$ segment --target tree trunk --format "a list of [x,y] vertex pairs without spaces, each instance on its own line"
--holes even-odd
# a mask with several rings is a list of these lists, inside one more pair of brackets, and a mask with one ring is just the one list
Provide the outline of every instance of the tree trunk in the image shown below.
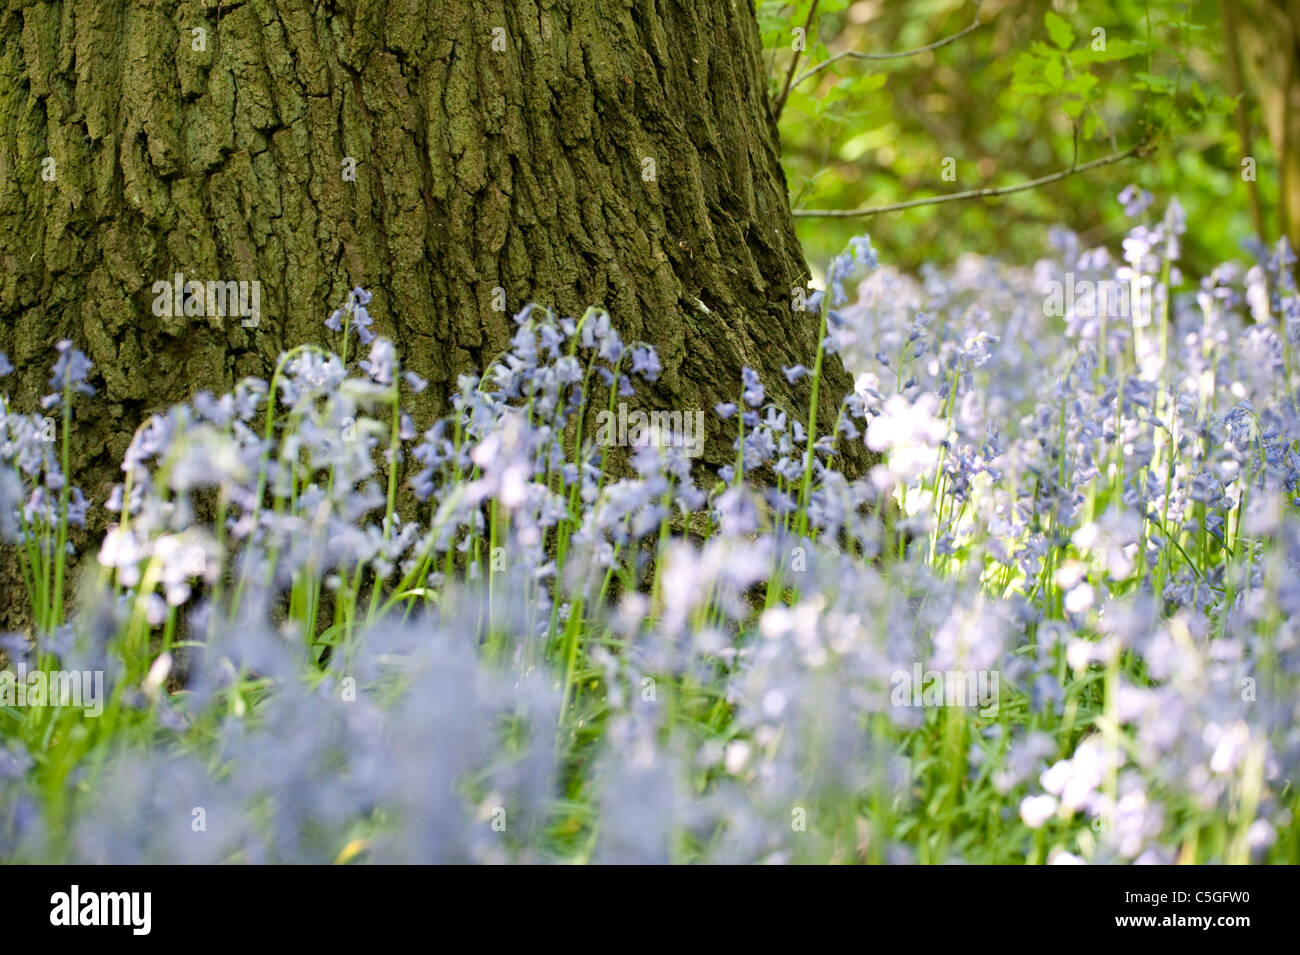
[[1278,232],[1287,238],[1293,250],[1300,249],[1300,0],[1257,0],[1238,13],[1236,20],[1240,31],[1246,61],[1253,81],[1277,164],[1279,176],[1279,211]]
[[[738,396],[742,364],[759,370],[773,399],[800,414],[808,406],[807,382],[790,389],[780,367],[813,360],[818,318],[792,309],[792,294],[807,278],[791,217],[750,0],[542,0],[305,3],[300,0],[194,3],[19,2],[0,13],[0,346],[19,371],[2,383],[19,409],[36,409],[59,338],[69,338],[93,358],[100,394],[77,411],[75,477],[92,500],[102,504],[135,427],[148,412],[204,389],[222,392],[244,375],[268,376],[280,351],[299,343],[328,341],[322,322],[354,285],[372,289],[375,330],[394,339],[405,364],[432,380],[416,418],[444,411],[459,373],[480,371],[509,345],[513,313],[530,301],[576,316],[595,303],[608,309],[624,339],[655,344],[664,370],[659,383],[635,400],[649,409],[707,409]],[[234,317],[157,316],[153,286],[180,272],[189,280],[261,282],[258,326]],[[828,423],[851,382],[837,361],[828,363],[819,420]],[[705,460],[730,460],[730,437],[711,430]]]

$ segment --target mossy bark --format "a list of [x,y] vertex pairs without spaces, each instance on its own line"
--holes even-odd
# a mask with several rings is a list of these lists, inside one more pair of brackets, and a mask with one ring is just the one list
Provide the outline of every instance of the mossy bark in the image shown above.
[[[207,388],[220,393],[246,374],[267,377],[279,352],[303,341],[329,341],[321,322],[354,285],[372,289],[375,330],[394,339],[404,362],[433,382],[415,410],[426,417],[444,409],[458,373],[480,370],[508,347],[513,313],[531,300],[574,316],[596,303],[608,309],[625,339],[654,343],[665,369],[657,386],[635,399],[645,407],[690,410],[737,398],[742,364],[760,370],[774,399],[797,412],[807,407],[807,384],[789,388],[780,367],[813,360],[817,317],[792,309],[792,292],[808,278],[791,219],[751,0],[426,0],[324,3],[283,0],[195,3],[12,0],[0,14],[0,346],[19,370],[2,384],[19,407],[36,408],[59,338],[70,338],[94,359],[99,396],[78,410],[76,478],[96,504],[104,500],[132,431],[148,412]],[[259,327],[246,328],[238,317],[157,317],[152,286],[178,272],[200,281],[259,280],[262,289]],[[824,423],[851,382],[833,360],[822,384]],[[711,432],[706,458],[719,463],[730,455],[727,436]]]

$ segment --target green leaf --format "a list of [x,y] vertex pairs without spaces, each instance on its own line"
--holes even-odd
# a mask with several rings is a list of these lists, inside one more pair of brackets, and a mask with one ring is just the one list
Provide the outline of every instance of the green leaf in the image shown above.
[[1053,90],[1042,81],[1043,71],[1043,61],[1031,53],[1021,53],[1013,63],[1013,76],[1011,88],[1014,93],[1021,94],[1040,95],[1049,93]]
[[882,88],[886,83],[888,75],[883,73],[867,73],[845,78],[836,85],[846,96],[861,96]]
[[437,604],[440,600],[439,592],[430,588],[411,588],[397,595],[394,599],[399,600],[407,599],[413,597],[421,598]]
[[1065,76],[1063,63],[1059,60],[1053,60],[1044,64],[1043,77],[1053,91],[1060,92],[1065,92]]
[[1044,22],[1053,43],[1062,50],[1068,49],[1072,46],[1075,39],[1075,33],[1068,21],[1050,9],[1045,15]]
[[1230,115],[1236,110],[1239,97],[1231,97],[1221,94],[1214,93],[1210,98],[1210,102],[1207,111],[1212,115],[1216,115],[1225,116]]
[[1167,95],[1173,92],[1174,82],[1168,77],[1138,71],[1134,76],[1133,88],[1146,90]]
[[1108,39],[1105,50],[1094,50],[1090,47],[1084,47],[1070,53],[1071,61],[1079,66],[1096,63],[1112,62],[1131,58],[1144,53],[1144,48],[1141,44],[1122,39]]
[[1099,82],[1098,78],[1091,73],[1085,72],[1076,75],[1067,82],[1065,88],[1066,92],[1086,98]]

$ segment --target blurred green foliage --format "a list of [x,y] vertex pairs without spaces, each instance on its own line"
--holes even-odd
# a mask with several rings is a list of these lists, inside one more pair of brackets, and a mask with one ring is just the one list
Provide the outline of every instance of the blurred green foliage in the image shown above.
[[[1027,265],[1045,253],[1047,229],[1058,222],[1078,232],[1086,245],[1106,244],[1114,249],[1131,224],[1115,197],[1133,182],[1155,194],[1157,211],[1177,196],[1191,223],[1183,258],[1195,274],[1242,254],[1241,243],[1254,233],[1234,114],[1236,104],[1218,3],[1132,0],[986,0],[978,6],[981,26],[945,45],[911,56],[885,60],[842,58],[792,87],[779,119],[784,162],[794,209],[854,209],[983,187],[1006,187],[1068,168],[1080,164],[1149,140],[1158,145],[1154,154],[1102,167],[1008,196],[953,202],[864,218],[796,220],[809,263],[818,268],[858,233],[869,233],[883,260],[909,270],[927,261],[946,263],[968,250]],[[784,89],[800,27],[809,24],[795,76],[846,50],[875,54],[912,50],[948,38],[974,23],[976,3],[965,0],[820,0],[809,23],[813,0],[794,3],[759,0],[758,9],[775,103]],[[1253,145],[1260,200],[1267,209],[1277,202],[1274,159],[1255,115]],[[956,181],[944,181],[944,160],[951,157]]]

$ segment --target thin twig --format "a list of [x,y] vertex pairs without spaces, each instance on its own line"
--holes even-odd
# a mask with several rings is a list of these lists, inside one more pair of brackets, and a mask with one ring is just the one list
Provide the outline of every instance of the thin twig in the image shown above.
[[940,48],[955,42],[983,25],[979,18],[981,0],[975,0],[975,12],[973,22],[956,33],[924,46],[908,50],[889,53],[866,53],[850,50],[839,53],[804,71],[789,84],[790,88],[796,87],[807,79],[840,60],[846,58],[880,61],[909,57]]
[[1115,153],[1038,178],[1012,186],[1000,187],[990,187],[872,207],[849,210],[819,210],[799,209],[793,210],[794,217],[813,218],[841,218],[870,217],[878,214],[955,201],[985,197],[997,197],[1031,189],[1100,167],[1120,162],[1133,157],[1144,157],[1154,150],[1154,143],[1148,140],[1120,153]]
[[[779,120],[792,87],[792,83],[802,50],[795,50],[787,72],[782,91],[775,104],[774,111],[775,118]],[[813,0],[804,27],[804,45],[807,45],[809,32],[820,0]]]

